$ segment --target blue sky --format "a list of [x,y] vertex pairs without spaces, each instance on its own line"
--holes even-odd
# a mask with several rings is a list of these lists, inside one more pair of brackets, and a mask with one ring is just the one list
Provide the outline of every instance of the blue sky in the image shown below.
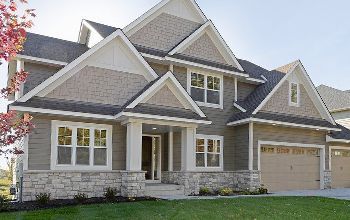
[[[268,69],[272,69],[300,58],[309,74],[316,85],[325,84],[341,89],[350,89],[350,58],[349,54],[350,48],[350,2],[345,0],[337,0],[333,1],[325,0],[314,1],[296,0],[292,1],[270,0],[215,0],[196,0],[208,18],[212,20],[232,50],[238,58],[246,59]],[[81,19],[85,18],[98,22],[122,28],[161,0],[73,0],[58,0],[54,1],[40,0],[29,0],[29,6],[36,9],[37,17],[34,21],[35,25],[31,32],[73,41],[77,40]],[[0,88],[5,87],[7,72],[7,66],[3,64],[0,68]],[[0,100],[0,111],[6,111],[7,102]]]

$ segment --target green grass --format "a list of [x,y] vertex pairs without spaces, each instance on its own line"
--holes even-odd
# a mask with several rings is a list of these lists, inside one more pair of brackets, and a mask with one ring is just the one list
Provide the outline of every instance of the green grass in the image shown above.
[[350,219],[350,201],[313,197],[260,197],[258,198],[242,198],[228,199],[206,200],[157,201],[152,201],[129,203],[91,205],[54,209],[26,212],[0,213],[0,219],[85,219],[176,219]]
[[11,183],[11,181],[6,177],[2,178],[0,180],[0,195],[4,195],[9,198],[10,197],[9,190]]

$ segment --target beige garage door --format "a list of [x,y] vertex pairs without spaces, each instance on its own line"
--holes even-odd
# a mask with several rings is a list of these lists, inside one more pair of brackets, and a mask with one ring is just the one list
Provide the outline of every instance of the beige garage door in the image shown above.
[[331,166],[332,172],[331,174],[332,178],[332,188],[350,188],[350,150],[332,150]]
[[261,149],[261,181],[263,185],[271,191],[279,191],[305,189],[320,189],[320,164],[319,149],[315,148],[284,147],[274,146],[263,146]]

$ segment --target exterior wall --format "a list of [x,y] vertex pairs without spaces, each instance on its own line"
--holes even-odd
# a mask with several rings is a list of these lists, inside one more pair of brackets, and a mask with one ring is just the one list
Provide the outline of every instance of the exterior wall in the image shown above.
[[112,150],[113,154],[112,159],[112,166],[113,170],[125,170],[126,162],[125,160],[126,156],[126,127],[123,126],[115,122],[101,121],[82,119],[80,120],[71,118],[63,117],[51,117],[39,115],[34,115],[33,122],[36,127],[33,132],[29,134],[28,145],[28,169],[33,171],[34,170],[50,170],[51,144],[51,120],[72,121],[88,123],[102,124],[106,124],[113,125],[112,138]]
[[24,85],[23,95],[24,94],[25,94],[31,90],[50,77],[61,69],[60,67],[57,67],[40,64],[25,62],[25,64],[24,68],[29,74]]
[[166,84],[163,88],[162,88],[145,103],[155,105],[172,107],[177,108],[184,108],[184,107],[180,102],[169,88]]
[[[241,125],[243,126],[238,126],[234,127],[233,136],[234,134],[234,153],[233,166],[235,170],[246,170],[248,169],[249,151],[249,126],[247,125]],[[231,161],[233,160],[231,159],[227,159]]]
[[228,172],[163,172],[162,181],[164,183],[184,185],[185,195],[198,195],[201,187],[207,187],[213,190],[219,190],[220,188],[227,187],[238,191],[243,190],[254,190],[260,187],[260,171],[233,171]]
[[73,199],[75,194],[84,193],[89,197],[103,197],[107,187],[116,189],[118,195],[128,197],[139,197],[144,196],[145,182],[145,177],[144,172],[111,171],[109,172],[93,172],[47,171],[25,171],[23,179],[23,201],[28,201],[35,200],[35,196],[40,193],[50,193],[52,199]]
[[[254,153],[253,166],[256,170],[258,166],[258,141],[268,141],[283,142],[296,143],[309,144],[326,145],[326,132],[307,129],[294,128],[274,126],[270,125],[254,124],[253,138],[254,142],[253,151],[254,149]],[[328,158],[326,155],[326,165],[328,162]]]
[[181,53],[190,56],[212,61],[219,63],[227,64],[227,62],[226,61],[217,48],[207,33],[205,33],[200,37]]
[[170,66],[161,64],[150,62],[148,62],[149,64],[158,75],[161,76],[168,72],[169,71],[169,67]]
[[252,93],[257,86],[255,85],[242,82],[238,82],[237,88],[238,88],[237,94],[238,100],[244,100],[248,95]]
[[267,111],[272,112],[283,113],[301,116],[317,118],[321,118],[321,117],[317,109],[308,95],[307,92],[302,84],[298,84],[300,85],[300,103],[299,107],[291,106],[289,104],[289,83],[287,80],[275,93],[265,105],[262,109],[262,111]]
[[46,96],[50,98],[64,99],[78,101],[117,105],[122,105],[140,91],[147,83],[146,79],[140,75],[105,69],[89,66],[85,67]]
[[173,137],[173,170],[176,171],[180,171],[181,169],[181,132],[174,132]]
[[168,14],[162,13],[139,30],[136,33],[129,37],[130,41],[134,44],[136,44],[165,51],[169,51],[187,37],[193,32],[200,27],[201,24]]

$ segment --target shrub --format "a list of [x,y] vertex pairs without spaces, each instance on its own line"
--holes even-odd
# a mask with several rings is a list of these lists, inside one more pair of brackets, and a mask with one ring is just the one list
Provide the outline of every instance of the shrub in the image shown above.
[[79,193],[75,195],[74,194],[74,198],[77,202],[81,203],[84,203],[88,198],[88,196],[84,193]]
[[263,187],[262,185],[261,187],[257,189],[258,194],[268,194],[268,189]]
[[229,196],[233,194],[233,190],[231,188],[225,187],[220,189],[219,188],[218,194],[221,196]]
[[9,204],[5,195],[0,195],[0,212],[3,211],[7,211],[9,207]]
[[49,204],[47,203],[51,200],[50,199],[51,194],[49,193],[40,193],[35,196],[36,198],[36,202],[41,205],[42,205]]
[[212,195],[212,191],[207,187],[201,187],[199,191],[199,195],[204,196]]
[[105,198],[109,201],[114,201],[117,194],[117,193],[116,189],[109,187],[106,189],[105,196]]

